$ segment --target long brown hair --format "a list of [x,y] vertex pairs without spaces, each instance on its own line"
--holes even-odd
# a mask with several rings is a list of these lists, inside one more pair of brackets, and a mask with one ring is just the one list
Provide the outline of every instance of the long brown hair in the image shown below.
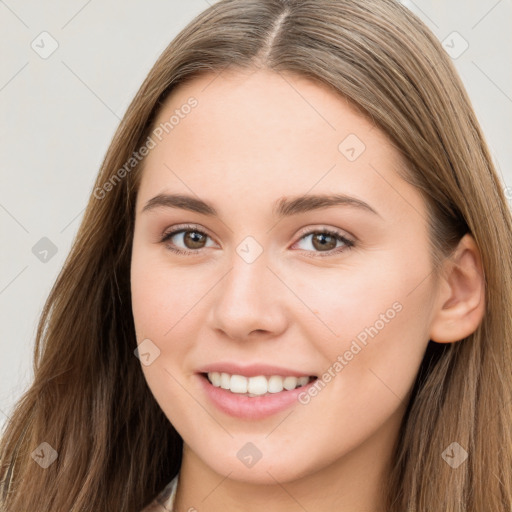
[[[389,477],[387,511],[431,511],[470,512],[512,510],[512,219],[505,196],[468,96],[452,64],[439,42],[418,18],[394,0],[221,0],[192,21],[163,52],[132,101],[109,147],[72,248],[45,305],[38,325],[34,358],[34,381],[19,401],[4,430],[0,447],[3,488],[2,511],[137,511],[150,502],[180,469],[182,441],[150,393],[134,351],[136,344],[131,306],[129,275],[136,197],[141,169],[140,162],[127,170],[126,163],[146,140],[162,102],[175,87],[204,72],[260,66],[279,72],[292,72],[320,81],[350,100],[389,136],[405,161],[402,176],[421,191],[429,209],[432,252],[435,261],[447,256],[464,233],[471,233],[481,252],[486,282],[486,313],[478,329],[464,340],[442,346],[430,341],[404,418]],[[455,441],[469,453],[468,459],[455,470],[442,457],[443,451]],[[57,451],[57,460],[45,469],[35,462],[34,452],[44,442]]]

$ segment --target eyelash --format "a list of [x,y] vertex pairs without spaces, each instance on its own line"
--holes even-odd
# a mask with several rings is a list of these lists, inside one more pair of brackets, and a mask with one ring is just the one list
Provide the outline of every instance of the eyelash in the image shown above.
[[[310,251],[304,250],[306,253],[315,252],[316,256],[307,255],[311,257],[324,257],[333,256],[350,249],[355,246],[356,243],[337,232],[329,229],[321,229],[319,230],[312,230],[301,234],[299,240],[311,235],[318,234],[325,234],[333,237],[338,241],[344,242],[344,246],[329,250],[325,252],[319,251]],[[185,250],[174,247],[166,242],[178,233],[187,232],[195,232],[210,238],[208,234],[192,225],[187,225],[185,226],[181,226],[171,231],[164,234],[160,241],[160,242],[165,244],[168,249],[177,254],[182,255],[189,255],[199,253],[202,249],[194,250]]]

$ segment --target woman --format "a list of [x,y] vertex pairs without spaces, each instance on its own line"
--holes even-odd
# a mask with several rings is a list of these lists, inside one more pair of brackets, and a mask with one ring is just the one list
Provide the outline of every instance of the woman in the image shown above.
[[159,58],[126,113],[104,161],[73,248],[44,309],[37,334],[35,382],[21,400],[4,434],[1,446],[5,510],[242,510],[503,511],[512,509],[511,445],[512,222],[504,194],[465,90],[438,41],[415,16],[393,0],[343,1],[225,0],[208,9],[179,34]]

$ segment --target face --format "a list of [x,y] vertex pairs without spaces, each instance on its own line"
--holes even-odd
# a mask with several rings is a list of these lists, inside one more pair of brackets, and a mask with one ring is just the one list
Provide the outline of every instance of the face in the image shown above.
[[131,273],[133,313],[143,373],[157,402],[183,439],[186,454],[217,473],[243,481],[274,483],[296,480],[359,455],[370,465],[375,458],[389,454],[428,341],[436,288],[429,251],[426,205],[418,192],[398,176],[399,155],[382,132],[331,90],[304,77],[255,70],[204,75],[176,89],[160,110],[138,189]]

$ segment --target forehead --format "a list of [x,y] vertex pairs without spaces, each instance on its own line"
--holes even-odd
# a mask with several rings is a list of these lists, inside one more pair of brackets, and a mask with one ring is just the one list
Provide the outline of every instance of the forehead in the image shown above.
[[392,187],[405,185],[394,170],[401,162],[400,156],[383,132],[344,98],[326,85],[298,75],[261,70],[230,70],[201,75],[175,89],[162,106],[154,124],[153,134],[159,129],[159,136],[152,135],[156,144],[145,160],[140,191],[141,195],[156,194],[165,189],[177,188],[198,194],[223,192],[224,197],[246,196],[258,200],[271,196],[303,194],[314,188],[314,192],[340,191],[370,198],[382,191],[384,179]]
[[[348,134],[356,135],[364,143],[379,143],[383,150],[388,149],[389,140],[377,127],[343,96],[325,84],[300,75],[264,70],[245,69],[241,70],[230,69],[215,73],[204,74],[180,86],[167,98],[157,117],[156,125],[164,125],[175,114],[181,115],[179,120],[174,116],[171,132],[177,138],[182,131],[190,138],[190,131],[194,132],[196,141],[208,139],[216,145],[223,143],[229,145],[231,150],[253,148],[259,144],[264,144],[261,158],[277,147],[282,150],[298,146],[305,149],[314,147],[331,148],[337,153],[339,144]],[[187,104],[192,98],[197,101],[197,106],[188,114],[183,115],[180,111],[189,112]]]

